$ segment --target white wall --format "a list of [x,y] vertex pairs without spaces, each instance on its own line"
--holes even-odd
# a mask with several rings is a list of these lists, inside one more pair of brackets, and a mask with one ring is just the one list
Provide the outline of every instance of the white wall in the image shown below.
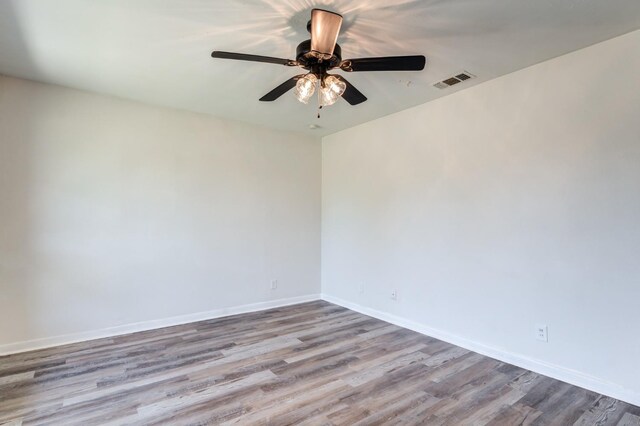
[[[320,143],[304,136],[273,131],[186,112],[157,108],[127,101],[0,76],[0,345],[23,348],[15,343],[44,338],[44,344],[61,342],[50,338],[219,309],[320,293]],[[270,279],[278,279],[278,290],[270,291]]]
[[[329,299],[432,332],[456,342],[640,404],[640,30],[534,66],[441,99],[323,138],[322,287]],[[548,324],[549,343],[534,340],[535,323]],[[388,295],[397,288],[398,300],[393,302]]]

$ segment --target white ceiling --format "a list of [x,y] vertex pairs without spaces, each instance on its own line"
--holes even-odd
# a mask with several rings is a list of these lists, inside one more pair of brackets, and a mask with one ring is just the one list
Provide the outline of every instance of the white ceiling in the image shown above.
[[[353,0],[103,0],[0,0],[0,73],[133,99],[148,103],[212,114],[280,129],[324,135],[446,95],[478,83],[640,28],[640,0],[395,0],[375,1]],[[299,69],[267,64],[211,59],[211,50],[222,50],[288,58],[294,58],[297,44],[308,37],[305,26],[312,8],[318,6],[341,13],[345,19],[339,41],[343,50],[343,58],[373,56],[419,54],[427,55],[427,66],[424,72],[352,73],[345,76],[370,99],[354,108],[343,101],[323,110],[322,118],[316,119],[316,104],[302,105],[289,93],[273,103],[261,103],[257,99],[288,78],[299,73]],[[479,78],[446,90],[435,89],[432,84],[463,70],[476,74]],[[320,129],[310,131],[309,124],[319,124]]]

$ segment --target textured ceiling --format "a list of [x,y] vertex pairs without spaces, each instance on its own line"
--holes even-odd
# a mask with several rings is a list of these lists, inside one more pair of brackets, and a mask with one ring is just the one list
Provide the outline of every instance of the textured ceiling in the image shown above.
[[[324,135],[446,95],[478,83],[640,28],[640,0],[389,0],[383,1],[331,0],[293,0],[277,1],[255,0],[104,0],[0,0],[0,73],[102,93],[159,105],[201,112],[285,130]],[[289,93],[273,103],[258,103],[258,98],[300,70],[276,65],[211,59],[210,54],[213,49],[290,58],[294,58],[296,45],[307,37],[306,24],[313,6],[340,12],[346,18],[339,39],[345,59],[351,57],[418,54],[427,56],[427,66],[424,72],[353,73],[346,77],[370,99],[354,108],[343,101],[324,109],[321,119],[316,119],[316,104],[302,105]],[[432,84],[463,70],[476,74],[478,78],[445,90],[435,89]],[[310,131],[309,124],[318,124],[319,129]]]

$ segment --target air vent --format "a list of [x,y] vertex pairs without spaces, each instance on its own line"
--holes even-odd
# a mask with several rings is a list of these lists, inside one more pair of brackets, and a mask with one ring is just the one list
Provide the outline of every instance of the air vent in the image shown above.
[[472,74],[465,71],[456,75],[439,82],[432,85],[439,89],[445,89],[452,86],[476,77]]
[[461,82],[462,81],[454,77],[452,77],[442,81],[447,85],[450,86],[457,84]]

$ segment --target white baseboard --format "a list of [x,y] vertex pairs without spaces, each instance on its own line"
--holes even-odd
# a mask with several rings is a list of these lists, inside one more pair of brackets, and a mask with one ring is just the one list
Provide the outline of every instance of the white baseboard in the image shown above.
[[640,407],[640,393],[622,387],[614,383],[564,367],[487,345],[448,333],[411,320],[367,307],[322,293],[321,298],[326,301],[375,318],[424,334],[478,353],[567,383],[624,401]]
[[129,324],[97,330],[43,338],[0,345],[0,355],[12,354],[85,341],[122,335],[141,331],[145,331],[172,326],[244,313],[253,312],[307,302],[319,300],[321,295],[315,294],[295,297],[217,309],[209,311]]

